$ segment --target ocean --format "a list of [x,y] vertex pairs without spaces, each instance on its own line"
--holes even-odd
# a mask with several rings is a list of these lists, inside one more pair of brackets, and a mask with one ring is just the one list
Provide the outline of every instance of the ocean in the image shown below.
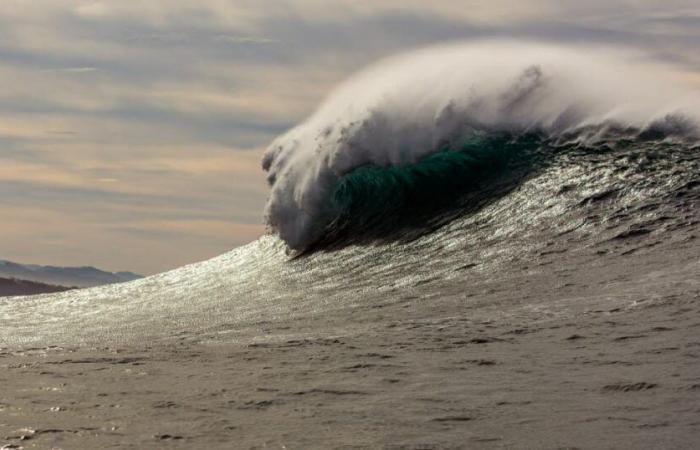
[[[265,214],[269,232],[257,240],[213,259],[129,283],[34,297],[0,299],[0,350],[27,375],[47,365],[67,376],[80,368],[89,385],[132,406],[146,417],[126,439],[141,444],[151,429],[181,429],[158,435],[176,446],[174,435],[185,445],[227,448],[233,438],[246,447],[290,445],[294,448],[485,448],[691,448],[698,437],[698,375],[700,180],[697,92],[674,84],[667,72],[624,50],[568,48],[509,42],[445,45],[390,59],[350,79],[307,120],[272,143],[262,160],[271,190]],[[170,423],[143,409],[131,392],[140,391],[149,401],[172,400]],[[108,382],[86,370],[93,367],[114,371],[122,363],[144,372],[142,382],[113,374]],[[99,445],[116,440],[98,427]],[[201,404],[199,411],[179,406]],[[93,397],[76,395],[87,405]],[[262,428],[266,420],[280,429]]]

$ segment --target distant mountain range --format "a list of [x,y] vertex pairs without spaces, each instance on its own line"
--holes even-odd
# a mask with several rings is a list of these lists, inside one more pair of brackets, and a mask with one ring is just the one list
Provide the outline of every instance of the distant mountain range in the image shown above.
[[106,272],[93,267],[65,267],[45,266],[15,263],[10,261],[0,260],[0,278],[23,280],[54,286],[83,288],[129,281],[141,278],[143,276],[130,272]]
[[20,296],[59,292],[71,289],[66,287],[49,285],[35,282],[15,279],[0,278],[0,297],[9,296]]

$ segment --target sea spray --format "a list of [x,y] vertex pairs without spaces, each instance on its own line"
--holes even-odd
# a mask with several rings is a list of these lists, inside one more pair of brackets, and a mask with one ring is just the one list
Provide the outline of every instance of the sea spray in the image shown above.
[[334,207],[339,182],[358,168],[414,165],[425,157],[448,147],[458,148],[478,134],[507,133],[515,136],[533,133],[544,136],[548,142],[565,141],[569,144],[584,144],[617,137],[634,138],[656,133],[660,139],[696,134],[698,95],[672,81],[673,73],[669,68],[644,62],[644,54],[630,50],[593,47],[568,48],[550,45],[499,41],[447,45],[421,50],[384,61],[350,79],[328,98],[310,118],[274,141],[262,159],[272,191],[264,212],[268,226],[282,238],[291,249],[303,250],[324,237],[330,224],[343,218],[335,213],[346,209]]

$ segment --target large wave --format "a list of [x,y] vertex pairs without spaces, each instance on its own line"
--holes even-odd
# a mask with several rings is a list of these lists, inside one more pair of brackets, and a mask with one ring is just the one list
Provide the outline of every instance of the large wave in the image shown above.
[[483,42],[435,47],[388,59],[350,79],[332,94],[309,119],[276,139],[265,153],[263,163],[272,190],[265,211],[266,223],[294,250],[304,250],[321,241],[335,240],[339,230],[358,229],[342,225],[378,230],[377,217],[392,217],[391,224],[400,219],[428,220],[405,206],[413,202],[438,207],[484,188],[484,181],[498,179],[498,174],[522,174],[544,147],[583,146],[633,139],[697,139],[698,97],[691,89],[680,87],[673,70],[649,62],[641,53],[629,50],[589,47],[567,48],[539,43]]

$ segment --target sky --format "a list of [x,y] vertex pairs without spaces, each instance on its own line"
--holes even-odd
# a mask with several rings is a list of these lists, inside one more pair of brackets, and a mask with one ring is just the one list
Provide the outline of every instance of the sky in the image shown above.
[[262,212],[268,192],[260,166],[261,154],[272,139],[305,118],[341,80],[370,63],[400,51],[446,41],[497,38],[531,39],[545,42],[606,44],[644,49],[651,59],[671,64],[681,78],[700,87],[700,3],[696,0],[585,0],[491,0],[487,1],[425,0],[1,0],[0,11],[0,258],[21,262],[67,266],[93,265],[108,270],[127,270],[150,274],[213,257],[264,234]]

